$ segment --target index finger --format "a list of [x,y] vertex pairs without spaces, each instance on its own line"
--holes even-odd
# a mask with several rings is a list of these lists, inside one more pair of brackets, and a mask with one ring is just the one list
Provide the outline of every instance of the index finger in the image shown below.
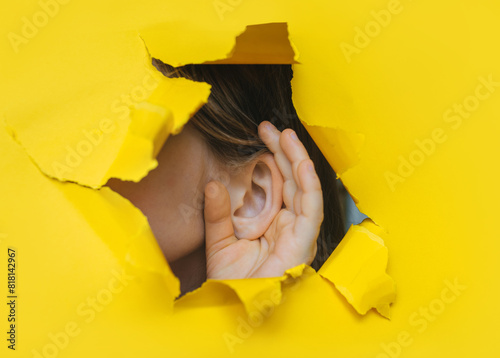
[[267,121],[263,121],[258,128],[259,135],[263,141],[275,156],[275,160],[284,178],[283,191],[283,197],[286,208],[292,212],[294,212],[293,198],[297,189],[297,183],[294,177],[291,164],[283,150],[280,144],[280,137],[282,134],[273,124]]

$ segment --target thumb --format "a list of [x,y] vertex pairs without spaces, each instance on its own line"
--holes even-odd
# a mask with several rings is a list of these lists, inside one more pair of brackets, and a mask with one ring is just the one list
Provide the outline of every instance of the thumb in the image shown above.
[[204,210],[206,247],[207,253],[214,250],[218,251],[230,244],[237,241],[235,236],[231,218],[231,206],[229,194],[223,184],[217,181],[210,181],[205,188],[205,205]]

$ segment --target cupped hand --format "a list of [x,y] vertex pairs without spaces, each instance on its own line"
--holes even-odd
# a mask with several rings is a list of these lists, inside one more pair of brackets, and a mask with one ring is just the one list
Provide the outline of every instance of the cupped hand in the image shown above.
[[267,120],[259,125],[258,131],[260,137],[274,155],[276,163],[283,177],[283,196],[284,206],[275,217],[271,224],[262,236],[253,240],[239,239],[235,236],[231,218],[231,207],[229,194],[223,184],[217,181],[210,181],[205,188],[205,206],[204,210],[207,268],[207,277],[213,279],[228,279],[258,277],[273,277],[283,275],[286,270],[301,264],[311,264],[317,251],[317,239],[323,219],[323,201],[321,185],[313,164],[305,148],[292,129],[285,129],[282,133]]

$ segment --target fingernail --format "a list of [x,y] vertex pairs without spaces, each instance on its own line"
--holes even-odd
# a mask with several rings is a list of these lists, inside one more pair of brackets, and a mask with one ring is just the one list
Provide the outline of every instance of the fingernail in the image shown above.
[[311,161],[305,165],[307,165],[307,170],[312,173],[314,173],[315,169],[314,171],[314,166],[312,161]]
[[265,121],[261,122],[260,126],[262,126],[265,132],[266,131],[271,131],[271,127],[269,122],[268,121]]
[[292,139],[297,140],[298,140],[298,138],[295,132],[296,131],[292,131],[291,135]]

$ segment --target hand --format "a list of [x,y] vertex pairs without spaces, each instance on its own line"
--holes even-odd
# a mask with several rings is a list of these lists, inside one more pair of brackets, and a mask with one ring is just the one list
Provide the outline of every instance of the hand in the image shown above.
[[317,250],[317,239],[323,218],[323,202],[321,184],[306,150],[292,129],[285,129],[282,133],[267,120],[259,125],[258,131],[260,137],[273,154],[284,180],[283,191],[283,200],[285,205],[276,216],[263,236],[254,240],[239,239],[235,236],[231,218],[230,196],[223,184],[217,181],[210,181],[205,188],[205,207],[204,211],[205,223],[207,267],[207,278],[224,279],[282,276],[286,270],[304,263],[311,265]]

